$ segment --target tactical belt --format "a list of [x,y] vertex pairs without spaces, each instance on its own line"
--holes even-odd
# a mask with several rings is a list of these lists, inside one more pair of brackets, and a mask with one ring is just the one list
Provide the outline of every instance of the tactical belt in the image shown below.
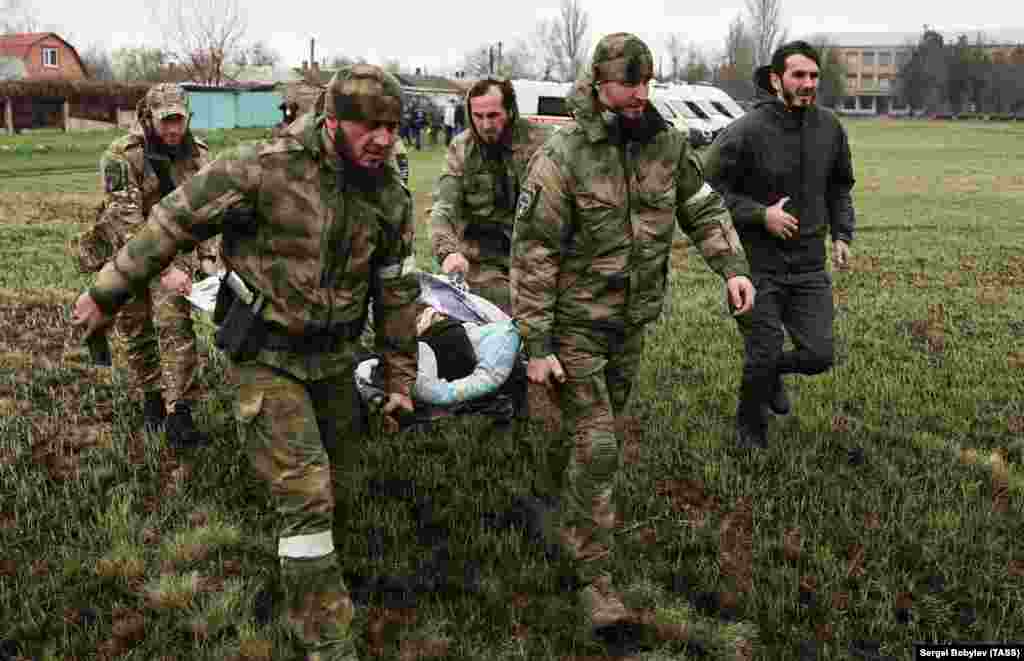
[[312,354],[333,352],[341,348],[343,344],[361,337],[365,324],[365,320],[361,319],[340,324],[331,327],[327,332],[312,334],[293,335],[286,332],[284,326],[273,322],[266,322],[267,333],[261,348],[273,352],[288,352],[300,354]]

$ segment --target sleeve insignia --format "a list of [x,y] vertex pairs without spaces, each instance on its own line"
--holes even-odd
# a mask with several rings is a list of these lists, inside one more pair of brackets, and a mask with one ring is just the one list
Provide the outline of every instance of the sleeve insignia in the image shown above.
[[121,163],[114,160],[109,160],[104,163],[103,169],[104,189],[106,193],[111,193],[125,189],[127,184],[124,169]]

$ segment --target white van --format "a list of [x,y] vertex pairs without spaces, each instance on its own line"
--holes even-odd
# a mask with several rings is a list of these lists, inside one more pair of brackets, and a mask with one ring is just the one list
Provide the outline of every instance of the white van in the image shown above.
[[686,104],[678,86],[673,86],[662,84],[653,84],[650,93],[650,101],[664,118],[677,128],[688,135],[691,145],[698,147],[708,144],[712,141],[715,127]]
[[572,84],[548,81],[512,80],[511,82],[515,91],[518,108],[521,116],[533,122],[561,125],[571,122],[571,116],[565,106],[565,97],[571,92]]
[[712,85],[704,83],[698,83],[694,88],[695,93],[704,97],[718,111],[732,119],[737,119],[745,114],[743,108],[727,93],[723,90]]
[[715,108],[704,98],[703,94],[697,91],[698,86],[689,84],[678,84],[672,86],[671,93],[681,99],[683,104],[695,115],[705,121],[715,137],[726,126],[733,120]]

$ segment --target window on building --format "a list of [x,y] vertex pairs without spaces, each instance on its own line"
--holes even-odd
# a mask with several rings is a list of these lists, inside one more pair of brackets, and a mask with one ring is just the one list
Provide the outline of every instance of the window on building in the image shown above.
[[42,61],[44,66],[51,67],[58,67],[58,52],[56,48],[42,48]]
[[874,66],[875,62],[875,52],[867,50],[862,52],[863,63],[865,67]]
[[855,67],[859,65],[860,61],[860,54],[856,52],[851,52],[847,54],[847,60],[848,66],[851,66]]
[[858,76],[855,74],[848,74],[847,77],[846,84],[848,89],[856,89],[858,86]]
[[877,62],[878,66],[883,67],[887,67],[892,65],[893,61],[893,57],[891,52],[879,52]]
[[877,81],[876,77],[872,75],[873,76],[862,76],[862,88],[867,89],[873,89],[877,88]]
[[879,89],[883,91],[889,91],[891,84],[891,80],[886,77],[880,77],[878,81]]
[[843,108],[847,110],[855,110],[857,106],[856,97],[852,96],[844,97],[843,104]]

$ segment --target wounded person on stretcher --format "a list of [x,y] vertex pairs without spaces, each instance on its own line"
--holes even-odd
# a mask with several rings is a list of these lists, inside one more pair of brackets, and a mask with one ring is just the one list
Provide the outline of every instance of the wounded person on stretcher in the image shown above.
[[[418,373],[413,395],[416,401],[440,407],[453,407],[493,395],[499,391],[516,368],[519,361],[520,337],[514,321],[508,320],[486,323],[464,322],[448,317],[429,305],[421,313],[417,321],[418,349]],[[356,384],[365,400],[381,391],[374,382],[374,372],[378,362],[375,357],[361,362],[356,371]]]

